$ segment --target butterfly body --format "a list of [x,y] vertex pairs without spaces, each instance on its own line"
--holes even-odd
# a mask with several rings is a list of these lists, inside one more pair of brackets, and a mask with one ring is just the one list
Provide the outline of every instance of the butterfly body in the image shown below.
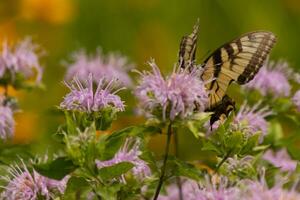
[[[199,76],[205,83],[205,85],[209,93],[209,104],[206,110],[214,112],[211,118],[211,124],[219,119],[221,115],[225,114],[227,117],[232,109],[226,108],[227,107],[234,107],[234,101],[226,95],[227,90],[230,84],[234,82],[241,85],[245,84],[252,80],[264,63],[276,41],[276,37],[273,33],[266,31],[257,31],[253,32],[247,33],[219,47],[204,60],[203,69],[203,73]],[[195,63],[195,56],[197,37],[198,25],[196,25],[192,34],[184,37],[181,43],[179,56],[183,63]],[[197,67],[194,65],[179,65],[183,68],[192,67]],[[194,51],[189,51],[190,47],[193,47]],[[192,40],[194,43],[190,44]],[[185,42],[189,40],[189,43]]]
[[221,99],[223,100],[216,105],[210,110],[209,108],[204,111],[211,112],[213,112],[210,119],[210,125],[212,126],[214,123],[215,122],[219,120],[223,121],[227,118],[231,111],[235,111],[235,102],[227,95],[226,95]]

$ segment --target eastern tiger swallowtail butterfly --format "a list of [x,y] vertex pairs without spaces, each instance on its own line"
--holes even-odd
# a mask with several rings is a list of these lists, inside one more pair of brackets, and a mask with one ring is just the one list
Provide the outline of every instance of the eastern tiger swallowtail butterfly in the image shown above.
[[[210,121],[211,125],[222,117],[227,117],[231,111],[235,109],[235,103],[226,93],[228,87],[233,81],[241,85],[245,84],[252,80],[262,66],[276,41],[276,37],[273,33],[265,31],[256,31],[254,32],[247,33],[223,45],[208,56],[205,60],[202,66],[203,68],[203,72],[199,77],[206,83],[206,87],[209,92],[209,104],[206,110],[207,111],[213,112]],[[196,65],[195,57],[197,44],[197,38],[199,27],[198,23],[194,26],[192,34],[183,37],[180,44],[179,57],[179,66],[182,68],[186,68],[191,71]]]

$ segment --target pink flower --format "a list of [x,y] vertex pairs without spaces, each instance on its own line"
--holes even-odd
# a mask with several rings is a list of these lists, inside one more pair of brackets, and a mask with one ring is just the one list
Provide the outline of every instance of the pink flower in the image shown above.
[[135,93],[140,102],[141,106],[148,115],[157,115],[157,110],[162,115],[157,117],[161,117],[164,121],[168,118],[173,121],[177,117],[184,118],[192,114],[195,110],[199,112],[204,111],[207,105],[208,101],[208,94],[204,86],[204,82],[199,79],[197,75],[197,71],[195,70],[191,72],[184,71],[180,69],[174,69],[173,73],[169,76],[165,78],[162,75],[159,69],[153,61],[149,63],[153,71],[140,73],[141,77],[140,83],[136,89]]
[[0,178],[8,182],[7,186],[3,186],[4,190],[1,194],[1,199],[14,200],[36,200],[40,197],[43,197],[48,200],[54,198],[56,193],[63,194],[66,187],[67,182],[70,176],[67,176],[60,181],[55,180],[45,177],[34,171],[31,173],[22,161],[22,169],[18,166],[11,166],[8,173],[9,175]]
[[124,111],[124,104],[120,97],[115,94],[123,88],[113,91],[114,83],[115,85],[115,80],[111,80],[109,83],[105,83],[105,81],[103,78],[98,81],[96,90],[94,92],[93,85],[93,77],[92,74],[90,74],[84,86],[75,76],[72,83],[70,84],[65,83],[68,88],[69,88],[71,92],[67,94],[64,98],[63,102],[61,102],[60,107],[61,109],[68,110],[86,112],[90,113],[91,112],[95,112],[99,111],[104,108],[108,107],[112,107],[119,111]]
[[276,97],[285,97],[290,95],[290,93],[291,87],[289,83],[289,79],[292,78],[292,73],[290,69],[289,68],[287,63],[282,61],[280,61],[276,63],[274,62],[270,62],[266,64],[260,69],[258,73],[254,78],[254,79],[247,84],[245,86],[246,89],[254,89],[258,90],[261,94],[265,96],[270,94]]
[[69,64],[68,69],[66,75],[66,80],[72,80],[76,76],[80,81],[84,82],[88,77],[90,73],[93,75],[93,79],[96,83],[101,79],[105,78],[110,81],[110,80],[117,79],[123,86],[130,87],[132,86],[132,81],[127,72],[134,66],[129,63],[127,58],[118,54],[112,53],[105,57],[99,50],[96,55],[90,56],[83,50],[75,52],[72,56],[73,63]]
[[133,138],[128,138],[130,139],[126,139],[125,143],[115,155],[111,160],[102,161],[98,160],[96,160],[96,164],[99,169],[105,167],[111,166],[122,162],[129,162],[133,164],[134,164],[134,166],[131,171],[138,179],[142,179],[147,176],[151,176],[151,171],[146,162],[138,157],[143,153],[139,150],[140,146],[140,140],[134,141]]
[[289,155],[286,149],[282,149],[274,153],[272,150],[267,150],[263,156],[263,159],[269,162],[273,165],[281,169],[281,171],[295,171],[295,170],[297,166],[297,161],[292,160]]
[[245,102],[241,107],[239,111],[234,119],[234,124],[237,126],[241,126],[247,134],[251,135],[256,133],[259,131],[263,134],[260,138],[260,142],[262,142],[263,138],[267,133],[268,127],[268,123],[265,119],[265,117],[269,116],[273,113],[267,108],[269,107],[258,108],[261,104],[260,102],[256,104],[252,107],[247,106]]
[[[220,184],[212,182],[214,178],[213,177],[211,181],[207,176],[206,179],[203,183],[198,183],[194,181],[190,180],[186,180],[182,182],[182,192],[184,199],[193,200],[240,200],[240,189],[237,187],[231,187],[228,185],[228,181],[225,177],[221,177],[220,180]],[[161,200],[179,200],[179,192],[178,188],[176,184],[171,184],[171,185],[167,187],[167,194],[165,195],[161,194],[158,199]]]
[[3,43],[2,51],[0,55],[0,78],[4,76],[7,72],[11,78],[14,82],[18,74],[21,74],[25,80],[34,80],[38,85],[41,81],[42,77],[42,70],[41,66],[39,62],[38,47],[36,44],[33,44],[30,38],[27,38],[12,47],[8,46],[7,42]]
[[[261,102],[259,102],[253,106],[251,107],[245,103],[240,107],[240,108],[231,125],[231,130],[236,130],[238,129],[242,131],[247,135],[245,136],[251,136],[257,132],[261,132],[262,134],[260,138],[260,142],[261,142],[268,131],[268,123],[265,118],[271,115],[272,111],[267,107],[265,107],[259,108],[261,104]],[[215,123],[214,123],[212,127],[210,125],[208,121],[204,126],[205,127],[207,131],[207,135],[209,135],[215,131],[219,127],[222,122],[220,120]]]
[[300,195],[295,189],[296,184],[290,189],[283,188],[283,185],[287,182],[286,178],[279,177],[275,177],[275,185],[269,188],[265,180],[265,171],[263,168],[263,172],[261,177],[259,181],[250,180],[246,180],[242,181],[243,188],[242,193],[243,195],[241,199],[250,200],[293,200],[300,199]]
[[0,136],[1,140],[5,141],[12,138],[14,134],[15,125],[15,121],[13,117],[13,112],[12,108],[8,105],[4,103],[4,97],[1,97],[0,95]]

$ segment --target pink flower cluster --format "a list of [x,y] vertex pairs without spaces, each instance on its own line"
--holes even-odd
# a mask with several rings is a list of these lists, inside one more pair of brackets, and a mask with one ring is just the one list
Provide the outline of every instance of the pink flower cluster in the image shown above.
[[118,54],[114,53],[108,54],[110,55],[105,56],[98,51],[96,55],[92,56],[87,55],[85,51],[82,50],[77,52],[73,53],[72,58],[73,62],[68,64],[68,69],[66,75],[66,80],[72,80],[75,76],[81,81],[85,81],[91,73],[95,82],[97,82],[105,77],[107,80],[118,79],[122,85],[128,87],[132,86],[132,82],[130,77],[129,77],[127,72],[134,66],[129,63],[127,58]]
[[208,101],[208,94],[205,87],[204,82],[199,79],[197,75],[197,71],[188,72],[180,69],[174,69],[173,73],[168,77],[164,78],[156,64],[155,65],[154,61],[148,62],[153,70],[150,72],[146,72],[140,73],[141,79],[139,84],[136,89],[135,93],[140,102],[140,104],[144,111],[149,115],[155,115],[156,111],[160,109],[161,116],[155,116],[160,117],[164,120],[168,119],[173,120],[177,117],[184,118],[190,115],[195,111],[202,112],[207,107]]
[[4,190],[1,194],[0,199],[14,200],[18,199],[27,200],[35,200],[39,197],[43,197],[47,200],[54,198],[56,193],[63,194],[66,187],[67,181],[68,183],[69,176],[67,176],[60,181],[48,178],[41,175],[35,171],[31,173],[23,162],[22,169],[18,166],[12,166],[9,171],[9,175],[0,178],[8,182],[7,186],[4,186]]
[[39,60],[38,46],[35,44],[33,44],[30,38],[26,38],[26,39],[18,43],[14,46],[9,46],[7,42],[3,42],[2,46],[2,50],[0,54],[0,79],[7,74],[11,77],[12,81],[15,81],[16,77],[20,75],[26,80],[34,80],[37,84],[41,82],[42,76],[42,69]]

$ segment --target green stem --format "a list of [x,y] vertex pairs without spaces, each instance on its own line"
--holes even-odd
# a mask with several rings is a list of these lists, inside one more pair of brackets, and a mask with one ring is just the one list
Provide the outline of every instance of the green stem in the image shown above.
[[[174,145],[175,155],[177,159],[179,156],[179,143],[178,136],[177,132],[174,132]],[[179,192],[179,200],[183,200],[182,186],[180,177],[178,175],[176,178],[176,182]]]
[[221,161],[216,167],[215,173],[216,171],[217,173],[219,169],[225,161],[229,158],[231,153],[232,153],[233,150],[232,149],[228,151],[226,155],[225,155]]
[[167,139],[165,151],[165,154],[162,167],[161,168],[161,174],[158,185],[156,189],[155,195],[153,199],[153,200],[157,200],[158,197],[162,186],[163,184],[166,168],[167,161],[168,159],[170,143],[171,139],[172,131],[172,123],[171,121],[168,127],[167,135]]

